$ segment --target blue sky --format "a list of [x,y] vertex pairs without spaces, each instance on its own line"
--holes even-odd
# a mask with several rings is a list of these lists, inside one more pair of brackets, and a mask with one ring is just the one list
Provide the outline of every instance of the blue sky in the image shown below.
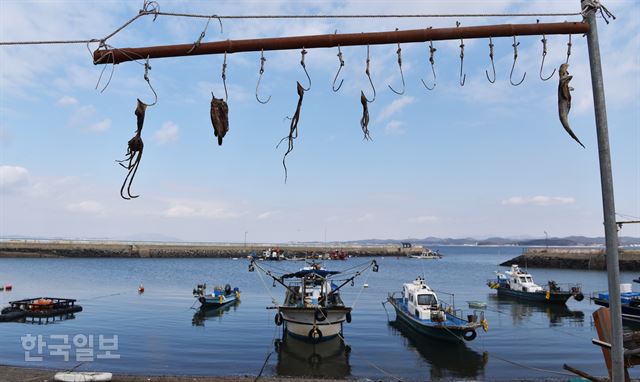
[[[582,150],[564,131],[557,118],[557,74],[545,83],[538,77],[542,48],[539,36],[521,37],[515,76],[528,75],[519,88],[508,84],[513,55],[512,38],[495,38],[497,82],[490,85],[483,72],[490,67],[487,40],[465,41],[465,87],[458,85],[460,41],[435,41],[436,89],[428,92],[419,80],[431,81],[428,44],[402,44],[406,93],[400,97],[386,87],[400,88],[395,45],[371,46],[371,73],[379,97],[369,107],[372,142],[362,141],[360,91],[371,92],[365,73],[366,47],[344,47],[343,87],[335,94],[330,88],[338,66],[337,49],[310,49],[305,59],[313,88],[305,94],[294,151],[287,158],[289,173],[286,185],[281,161],[284,149],[274,147],[287,133],[297,100],[296,80],[306,84],[298,51],[268,52],[260,96],[273,96],[267,105],[258,104],[254,95],[260,61],[259,52],[228,55],[228,76],[230,130],[220,148],[214,138],[209,115],[210,93],[222,96],[221,55],[151,60],[150,79],[159,96],[158,105],[148,108],[143,133],[144,155],[132,189],[142,197],[129,201],[120,199],[119,189],[126,172],[114,162],[124,157],[127,141],[134,135],[136,98],[152,101],[141,66],[132,62],[117,65],[109,87],[102,93],[94,88],[102,67],[95,67],[85,45],[0,47],[0,235],[125,238],[158,235],[196,241],[242,242],[246,231],[249,242],[313,241],[362,239],[367,238],[527,236],[603,235],[598,156],[586,40],[575,34],[569,69],[574,89],[570,121],[574,131],[587,148]],[[598,19],[608,111],[617,213],[640,217],[640,5],[634,1],[609,1],[605,4],[618,17],[608,25]],[[371,1],[321,2],[267,1],[176,2],[160,1],[161,10],[210,14],[461,13],[510,12],[577,12],[579,1],[504,1],[405,2]],[[38,1],[0,1],[0,40],[83,39],[105,36],[138,12],[142,2]],[[456,19],[367,20],[224,20],[224,34],[213,21],[203,41],[298,35],[454,26]],[[143,17],[108,42],[117,48],[192,42],[201,34],[205,20]],[[567,36],[549,36],[545,76],[565,60]],[[534,18],[461,18],[462,26],[536,22]],[[639,226],[627,225],[620,234],[640,237]],[[545,19],[545,21],[577,20],[576,16]]]

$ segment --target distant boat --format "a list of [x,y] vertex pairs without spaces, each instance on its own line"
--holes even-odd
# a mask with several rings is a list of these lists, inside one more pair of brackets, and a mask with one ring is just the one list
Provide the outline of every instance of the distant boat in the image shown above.
[[580,284],[568,284],[566,289],[562,289],[560,285],[554,281],[549,281],[545,287],[535,284],[532,277],[529,273],[522,270],[514,263],[510,270],[503,273],[496,272],[496,278],[487,280],[487,285],[492,289],[496,289],[499,296],[506,296],[529,301],[556,304],[564,304],[570,297],[574,297],[576,301],[581,301],[585,297],[582,293]]
[[419,259],[441,259],[443,256],[439,253],[439,249],[434,251],[430,249],[426,248],[419,254],[412,254],[408,255],[409,257]]
[[285,332],[297,338],[316,343],[328,340],[341,334],[344,322],[350,323],[352,308],[345,305],[340,296],[340,289],[351,282],[370,267],[376,273],[378,269],[377,261],[373,260],[350,272],[353,276],[340,280],[340,286],[334,283],[334,276],[341,274],[341,271],[330,271],[323,268],[319,263],[313,262],[296,272],[276,275],[275,270],[266,269],[253,260],[249,266],[249,272],[257,269],[273,279],[274,284],[278,283],[287,289],[283,303],[275,306],[277,312],[274,319],[277,326],[283,325]]
[[240,297],[240,292],[238,288],[232,288],[228,283],[224,287],[218,286],[214,287],[213,292],[207,293],[207,284],[198,284],[193,290],[193,296],[200,302],[203,307],[207,307],[214,308],[219,307],[236,302]]
[[465,319],[455,314],[461,311],[439,300],[436,294],[426,283],[424,278],[419,277],[411,283],[405,283],[401,292],[390,293],[387,300],[395,309],[397,319],[402,321],[421,334],[436,339],[448,342],[455,342],[470,341],[476,338],[477,334],[476,329],[481,328],[488,330],[488,324],[484,317],[484,312],[474,312]]

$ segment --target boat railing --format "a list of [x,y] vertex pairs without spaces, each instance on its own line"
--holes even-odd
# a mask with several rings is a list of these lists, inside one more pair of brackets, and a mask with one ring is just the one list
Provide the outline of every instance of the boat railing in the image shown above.
[[[553,283],[557,289],[562,291],[581,292],[582,288],[581,283],[561,283],[553,282]],[[550,283],[552,282],[547,282],[546,284],[542,286],[544,291],[549,291],[550,289]]]

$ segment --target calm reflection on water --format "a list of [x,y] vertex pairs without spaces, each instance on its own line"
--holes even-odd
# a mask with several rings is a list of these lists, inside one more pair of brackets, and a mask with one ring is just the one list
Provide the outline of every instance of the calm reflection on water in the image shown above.
[[475,378],[482,377],[484,368],[487,364],[489,355],[487,351],[480,353],[468,348],[464,343],[452,343],[436,341],[416,331],[411,327],[403,322],[394,320],[389,322],[389,326],[392,328],[392,334],[403,337],[408,350],[417,351],[424,360],[429,363],[430,367],[429,379],[456,378]]
[[285,334],[282,339],[277,339],[275,345],[277,353],[277,363],[276,370],[278,375],[302,377],[346,378],[351,375],[351,368],[349,362],[349,356],[350,352],[345,346],[339,337],[335,337],[329,340],[316,344],[311,344],[291,336]]
[[[69,368],[77,365],[74,351],[67,363],[59,356],[45,354],[42,363],[26,363],[20,337],[26,335],[119,335],[118,360],[96,359],[82,367],[121,373],[216,375],[257,375],[264,365],[263,375],[352,377],[388,380],[390,375],[407,380],[450,379],[506,380],[558,376],[511,365],[502,358],[531,367],[561,371],[564,362],[595,375],[605,375],[601,351],[590,342],[596,335],[590,315],[598,307],[585,300],[579,303],[571,299],[566,306],[552,307],[499,298],[485,284],[501,262],[518,255],[522,249],[510,247],[439,247],[445,257],[440,260],[423,260],[391,257],[379,258],[380,272],[367,274],[356,280],[355,287],[343,288],[343,301],[354,306],[352,323],[344,325],[344,336],[352,351],[347,352],[340,340],[314,346],[294,339],[284,339],[276,349],[274,341],[282,338],[281,328],[274,325],[274,311],[265,309],[273,300],[282,301],[283,290],[247,271],[248,260],[214,259],[0,259],[0,282],[14,284],[13,292],[0,292],[0,306],[11,300],[41,296],[75,297],[84,309],[72,319],[45,325],[0,323],[0,362],[4,364]],[[393,311],[386,313],[381,304],[389,292],[400,290],[403,283],[412,281],[417,275],[424,275],[431,288],[453,293],[458,308],[466,308],[466,300],[487,302],[488,333],[479,332],[475,340],[459,346],[434,342],[388,322],[396,319]],[[193,286],[205,282],[211,285],[228,283],[241,290],[241,303],[217,310],[198,311],[192,294]],[[606,273],[593,271],[529,269],[537,281],[580,282],[586,295],[593,291],[608,289]],[[371,260],[367,258],[325,262],[326,267],[333,270],[344,269]],[[299,270],[301,262],[280,262],[275,265],[287,271]],[[620,281],[629,282],[637,275],[623,272]],[[147,291],[139,296],[136,288],[143,282]],[[632,369],[632,377],[638,377],[640,373]]]

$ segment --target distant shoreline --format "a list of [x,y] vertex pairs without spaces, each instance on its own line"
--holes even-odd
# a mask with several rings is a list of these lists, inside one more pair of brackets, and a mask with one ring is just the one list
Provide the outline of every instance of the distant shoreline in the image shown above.
[[[541,248],[529,248],[520,255],[500,264],[500,266],[510,266],[513,264],[534,268],[580,269],[583,270],[606,270],[606,258],[604,249],[574,248]],[[640,271],[640,249],[621,249],[619,252],[619,269],[625,271]]]
[[235,258],[246,257],[254,253],[259,255],[268,248],[280,248],[284,250],[286,256],[304,257],[314,254],[325,254],[337,249],[345,251],[348,255],[356,257],[394,256],[402,256],[420,253],[423,247],[402,248],[392,245],[365,246],[359,245],[339,246],[335,245],[319,246],[255,244],[225,244],[139,243],[93,242],[59,241],[1,241],[0,246],[0,258]]

